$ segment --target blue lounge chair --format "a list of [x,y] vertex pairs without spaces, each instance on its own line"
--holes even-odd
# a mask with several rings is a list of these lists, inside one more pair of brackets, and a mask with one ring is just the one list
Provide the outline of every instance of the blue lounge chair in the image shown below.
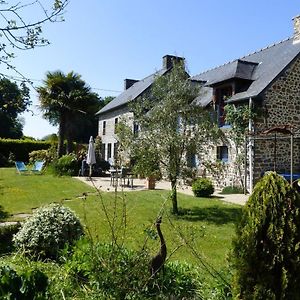
[[23,163],[25,162],[20,161],[16,161],[15,164],[17,171],[20,174],[27,174],[28,172],[28,170],[25,164]]
[[33,166],[31,170],[31,172],[37,174],[41,173],[44,165],[44,161],[36,161]]

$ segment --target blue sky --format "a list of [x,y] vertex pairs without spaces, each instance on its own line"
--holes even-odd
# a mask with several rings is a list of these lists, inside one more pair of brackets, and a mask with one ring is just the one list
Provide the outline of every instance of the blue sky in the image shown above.
[[[141,79],[159,69],[162,64],[162,56],[168,54],[185,56],[190,75],[194,75],[292,36],[293,32],[293,25],[292,18],[300,13],[300,4],[293,0],[280,1],[256,0],[249,1],[237,0],[211,0],[207,1],[197,0],[154,0],[150,1],[138,0],[89,0],[81,1],[71,0],[65,15],[65,22],[48,25],[44,27],[44,34],[51,42],[50,46],[25,52],[16,52],[17,57],[13,62],[25,76],[34,79],[34,86],[41,85],[47,71],[61,70],[66,73],[72,70],[82,75],[83,79],[101,96],[111,95],[116,96],[119,92],[110,92],[104,90],[122,91],[124,78]],[[32,95],[34,117],[29,113],[24,114],[25,121],[24,134],[38,138],[57,131],[44,120],[37,107],[38,103],[36,94],[33,90]]]

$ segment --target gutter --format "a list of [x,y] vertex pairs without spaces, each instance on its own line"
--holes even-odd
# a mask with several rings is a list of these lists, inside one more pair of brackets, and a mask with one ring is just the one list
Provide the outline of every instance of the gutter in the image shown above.
[[[254,173],[254,143],[253,134],[254,132],[253,121],[250,117],[249,119],[248,127],[249,135],[248,151],[249,163],[249,192],[251,195],[253,191]],[[252,110],[253,106],[253,100],[251,96],[249,99],[249,109]]]

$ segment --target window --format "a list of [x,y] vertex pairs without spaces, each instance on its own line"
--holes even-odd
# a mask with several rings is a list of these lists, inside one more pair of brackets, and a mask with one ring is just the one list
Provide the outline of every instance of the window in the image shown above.
[[111,158],[112,158],[112,145],[113,144],[109,143],[106,145],[108,146],[107,151],[107,160]]
[[115,161],[117,159],[118,151],[118,143],[114,143],[114,155],[113,156]]
[[103,121],[102,132],[103,135],[107,134],[106,133],[106,121]]
[[218,146],[217,149],[217,159],[225,163],[229,162],[228,161],[228,147],[226,146]]
[[101,155],[102,159],[105,159],[105,152],[106,144],[102,143],[101,148]]
[[116,133],[116,131],[118,123],[118,118],[115,118],[115,124],[114,129],[114,133]]

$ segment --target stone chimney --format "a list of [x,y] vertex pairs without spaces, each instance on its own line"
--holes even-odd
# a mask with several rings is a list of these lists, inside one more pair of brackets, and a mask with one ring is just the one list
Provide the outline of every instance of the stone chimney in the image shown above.
[[124,79],[124,90],[126,90],[131,87],[134,83],[138,82],[138,80],[130,79]]
[[293,44],[299,43],[300,41],[300,15],[297,16],[293,18],[294,24],[294,31]]
[[185,62],[183,57],[179,57],[170,55],[166,55],[164,56],[163,57],[163,68],[168,69],[172,67],[174,62],[177,63],[181,61]]

